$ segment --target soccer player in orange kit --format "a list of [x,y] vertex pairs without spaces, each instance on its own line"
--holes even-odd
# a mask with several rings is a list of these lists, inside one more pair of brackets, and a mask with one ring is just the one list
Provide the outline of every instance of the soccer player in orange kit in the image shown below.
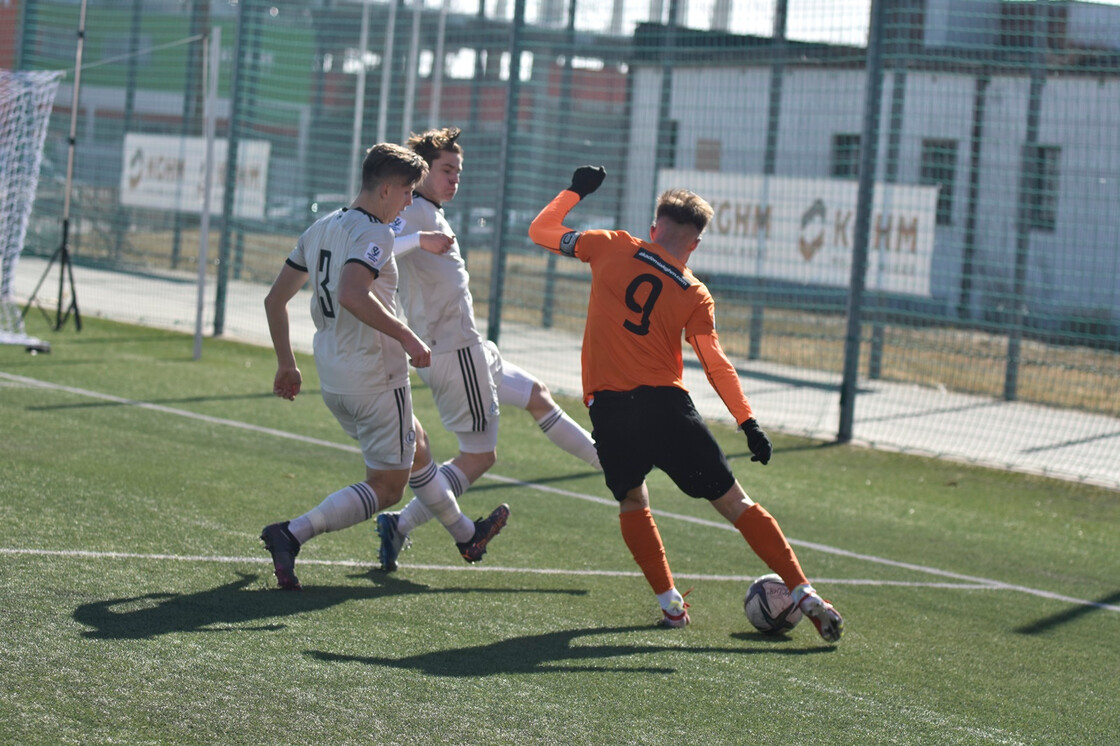
[[794,602],[827,642],[838,642],[843,632],[843,618],[810,584],[777,521],[747,495],[730,470],[726,457],[696,410],[682,380],[681,332],[692,346],[711,383],[744,432],[754,460],[764,465],[772,458],[772,444],[755,419],[736,372],[721,347],[715,330],[713,297],[685,265],[714,213],[709,203],[684,188],[668,190],[659,197],[647,242],[622,231],[601,230],[575,231],[562,225],[571,209],[600,186],[606,174],[602,167],[582,166],[574,171],[570,187],[560,192],[533,220],[528,233],[535,244],[591,265],[591,287],[582,348],[583,387],[606,484],[620,504],[621,535],[662,606],[661,626],[682,627],[690,622],[687,603],[675,587],[662,541],[650,509],[645,476],[657,466],[688,496],[708,499],[716,510],[739,530],[754,552],[788,585]]

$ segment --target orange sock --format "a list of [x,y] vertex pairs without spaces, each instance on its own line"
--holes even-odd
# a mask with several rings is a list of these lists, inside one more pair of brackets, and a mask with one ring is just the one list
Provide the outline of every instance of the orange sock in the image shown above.
[[779,575],[791,591],[797,586],[808,582],[794,553],[776,520],[761,506],[756,503],[746,510],[734,524],[753,550],[765,563],[770,569]]
[[660,535],[649,508],[640,511],[620,512],[620,526],[624,540],[636,562],[639,566],[655,594],[663,593],[673,588],[673,581]]

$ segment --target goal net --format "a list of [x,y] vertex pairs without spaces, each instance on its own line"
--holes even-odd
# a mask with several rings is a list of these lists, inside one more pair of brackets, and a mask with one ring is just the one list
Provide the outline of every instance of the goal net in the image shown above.
[[41,347],[40,341],[24,333],[22,317],[14,296],[14,276],[18,259],[22,251],[38,182],[43,148],[55,95],[62,75],[62,71],[0,71],[0,343]]

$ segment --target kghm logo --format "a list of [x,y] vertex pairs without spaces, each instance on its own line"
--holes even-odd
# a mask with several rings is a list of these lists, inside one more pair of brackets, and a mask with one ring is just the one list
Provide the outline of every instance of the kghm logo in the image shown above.
[[[818,198],[813,203],[801,216],[801,234],[798,240],[800,253],[806,261],[811,261],[813,257],[824,245],[825,231],[825,224],[827,220],[827,212],[824,201]],[[810,238],[806,239],[806,229],[818,221],[820,226],[818,231]]]
[[[917,254],[919,218],[914,215],[907,220],[906,216],[879,213],[873,222],[869,239],[872,252],[881,250]],[[808,263],[824,247],[828,228],[828,214],[824,201],[818,197],[808,209],[803,212],[800,220],[801,232],[798,238],[798,250]],[[832,227],[832,246],[848,249],[851,245],[852,224],[854,215],[851,210],[837,210]]]
[[771,230],[772,208],[770,204],[759,204],[729,200],[718,200],[712,203],[714,211],[712,231],[719,236],[740,237],[760,237],[769,238]]

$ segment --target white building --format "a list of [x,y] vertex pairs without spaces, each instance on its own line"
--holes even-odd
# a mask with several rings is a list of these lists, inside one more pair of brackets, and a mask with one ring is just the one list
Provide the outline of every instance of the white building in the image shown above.
[[[1018,288],[1034,322],[1052,326],[1077,317],[1120,325],[1120,24],[1120,8],[1082,3],[1004,3],[985,0],[910,3],[911,26],[886,33],[876,181],[868,287],[898,294],[898,286],[877,285],[878,254],[911,250],[910,233],[932,224],[932,252],[918,270],[929,276],[903,292],[954,316],[960,310],[970,318],[996,318],[1016,302],[1016,258],[1023,273]],[[811,266],[828,251],[808,256],[807,243],[823,232],[811,209],[818,201],[826,204],[825,243],[850,241],[846,197],[823,197],[857,178],[867,76],[864,49],[786,42],[785,64],[775,71],[771,40],[743,37],[743,44],[703,45],[700,34],[689,32],[675,60],[639,59],[632,65],[632,112],[623,226],[644,234],[663,168],[676,169],[675,178],[708,186],[711,172],[742,177],[739,182],[720,182],[758,219],[747,235],[735,235],[742,261],[725,260],[718,273],[758,277],[760,251],[771,263],[763,278],[809,285],[845,285],[846,277]],[[765,175],[770,93],[777,72],[781,88],[772,173]],[[1047,53],[1035,55],[1032,11],[1049,10]],[[658,137],[669,143],[667,160],[657,163]],[[919,187],[936,190],[933,204]],[[1024,163],[1038,165],[1024,180]],[[782,193],[792,202],[783,206],[774,200]],[[1038,101],[1032,107],[1032,74]]]

